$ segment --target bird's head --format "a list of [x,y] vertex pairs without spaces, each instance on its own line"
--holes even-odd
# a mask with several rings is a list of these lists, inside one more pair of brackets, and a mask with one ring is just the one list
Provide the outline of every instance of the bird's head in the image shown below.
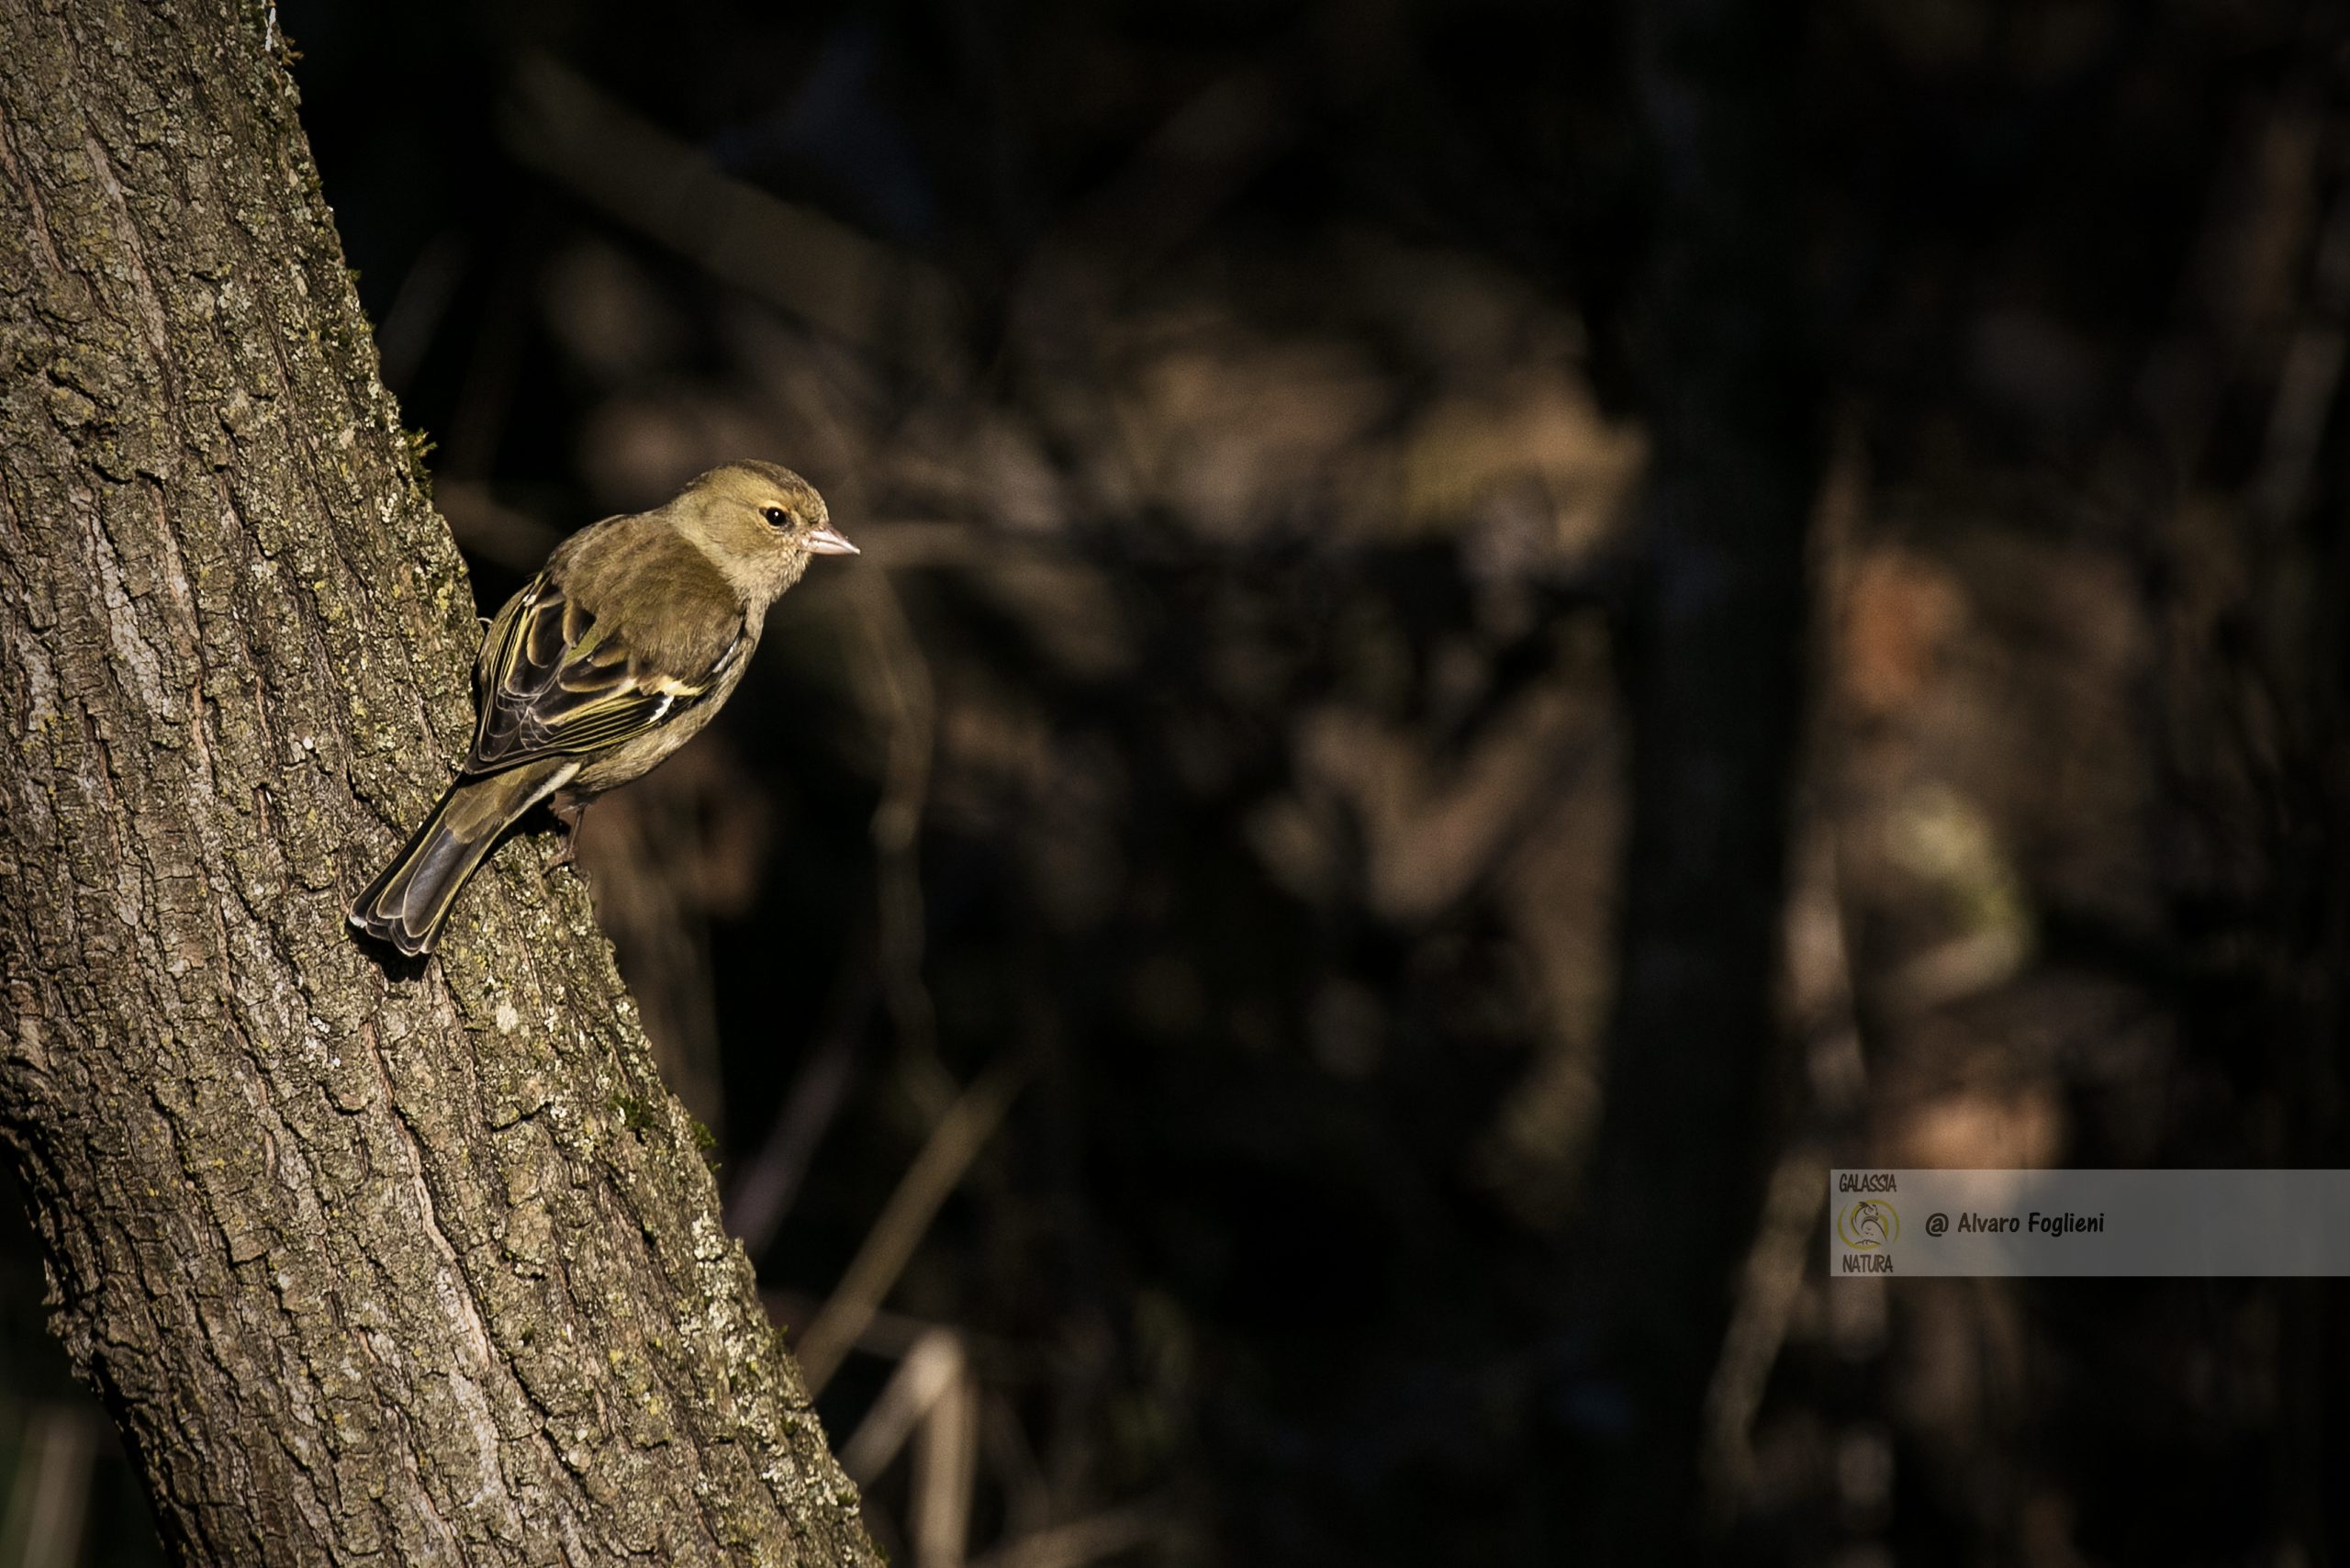
[[745,599],[765,606],[797,581],[814,554],[857,554],[857,548],[831,525],[827,507],[816,489],[797,473],[773,463],[747,461],[726,465],[699,476],[668,505],[678,527],[717,562]]

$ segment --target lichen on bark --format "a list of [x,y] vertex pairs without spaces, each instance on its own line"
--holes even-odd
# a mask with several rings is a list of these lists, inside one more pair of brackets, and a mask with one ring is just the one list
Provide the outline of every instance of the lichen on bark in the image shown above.
[[51,1262],[58,1331],[131,1443],[168,1541],[186,1562],[875,1562],[856,1507],[729,1238],[688,1117],[662,1084],[579,884],[527,838],[504,848],[468,897],[438,963],[390,969],[344,935],[342,902],[440,790],[472,718],[465,673],[478,632],[465,576],[384,388],[264,6],[201,0],[134,6],[0,0],[0,1132],[17,1159]]

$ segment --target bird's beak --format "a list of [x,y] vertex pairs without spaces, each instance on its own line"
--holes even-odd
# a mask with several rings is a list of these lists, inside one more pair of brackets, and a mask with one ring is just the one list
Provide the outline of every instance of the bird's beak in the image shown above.
[[807,548],[812,554],[860,554],[858,548],[829,524],[811,532],[806,540]]

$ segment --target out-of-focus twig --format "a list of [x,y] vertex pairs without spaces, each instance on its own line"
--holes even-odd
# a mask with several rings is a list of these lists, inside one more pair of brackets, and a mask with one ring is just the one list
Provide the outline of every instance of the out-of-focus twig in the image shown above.
[[99,1436],[95,1415],[81,1405],[42,1404],[28,1413],[16,1478],[9,1493],[6,1518],[0,1520],[0,1559],[28,1568],[70,1568],[79,1562],[89,1498],[91,1466]]
[[[967,1359],[981,1374],[1013,1381],[1024,1375],[1032,1361],[1018,1344],[958,1324],[949,1325],[926,1317],[884,1308],[874,1311],[851,1348],[889,1360],[902,1360],[925,1337],[936,1330],[953,1331]],[[813,1322],[825,1303],[808,1294],[786,1290],[763,1291],[762,1299],[772,1320],[790,1334]]]
[[2317,248],[2306,308],[2295,324],[2278,376],[2254,492],[2263,521],[2275,530],[2297,521],[2317,467],[2325,431],[2337,400],[2350,334],[2350,188],[2335,196]]
[[403,277],[376,333],[383,381],[395,393],[406,394],[447,313],[468,263],[468,244],[462,230],[446,230],[427,244]]
[[961,1337],[951,1329],[934,1327],[913,1343],[867,1415],[841,1450],[843,1467],[860,1485],[869,1485],[912,1438],[913,1460],[909,1523],[915,1562],[922,1568],[961,1568],[966,1553],[977,1478],[979,1391]]
[[833,1294],[796,1349],[811,1397],[822,1390],[899,1277],[936,1214],[1003,1117],[1034,1066],[1027,1058],[1006,1058],[993,1064],[949,1107],[906,1172]]
[[[934,745],[934,698],[926,660],[887,571],[901,566],[954,558],[967,548],[968,531],[944,522],[859,525],[857,534],[884,569],[847,573],[852,635],[864,642],[865,657],[852,661],[852,679],[859,700],[880,733],[885,760],[882,796],[871,826],[878,858],[876,962],[884,1000],[909,1056],[922,1067],[935,1065],[931,1006],[921,971],[924,946],[917,839]],[[825,1128],[838,1113],[855,1075],[856,1046],[871,997],[860,980],[854,995],[784,1101],[767,1139],[730,1196],[730,1225],[754,1255],[772,1239]]]
[[1750,1485],[1753,1470],[1752,1430],[1769,1377],[1785,1339],[1790,1316],[1804,1278],[1804,1252],[1827,1193],[1828,1159],[1817,1147],[1799,1147],[1786,1152],[1773,1176],[1754,1245],[1749,1254],[1733,1316],[1707,1398],[1703,1468],[1710,1507],[1717,1518],[1728,1521]]
[[613,942],[621,969],[637,1001],[665,1079],[697,1119],[709,1127],[722,1125],[724,1094],[715,979],[711,954],[712,921],[742,914],[755,897],[769,833],[767,798],[746,784],[725,736],[711,736],[640,786],[602,805],[583,823],[578,858],[594,893],[599,922]]
[[983,1394],[980,1426],[983,1460],[1001,1490],[1004,1536],[1015,1539],[1041,1529],[1052,1517],[1052,1490],[1013,1400],[1000,1389]]
[[923,913],[917,841],[935,745],[935,696],[929,667],[901,601],[884,571],[848,573],[856,633],[864,640],[868,656],[855,663],[853,677],[859,699],[882,730],[885,756],[882,794],[870,826],[878,861],[877,886],[879,916],[878,958],[884,997],[908,1058],[921,1070],[934,1064],[934,1029],[929,993],[923,980]]
[[1079,1568],[1148,1542],[1163,1534],[1167,1524],[1160,1511],[1147,1506],[1110,1510],[1033,1534],[1000,1548],[976,1560],[972,1568]]
[[951,1329],[934,1327],[924,1331],[906,1353],[874,1404],[840,1450],[843,1468],[860,1486],[869,1485],[900,1452],[918,1424],[965,1369],[967,1362],[959,1338]]
[[963,1568],[966,1560],[977,1474],[979,1396],[967,1360],[957,1353],[949,1372],[914,1433],[913,1470],[909,1527],[917,1568]]
[[966,313],[958,292],[946,274],[809,208],[787,202],[721,171],[691,145],[653,125],[554,60],[532,54],[516,70],[500,118],[501,139],[509,153],[626,225],[676,250],[725,283],[768,301],[867,351],[927,367],[943,362]]
[[819,1047],[805,1062],[780,1105],[766,1139],[728,1191],[725,1210],[730,1229],[755,1260],[772,1240],[797,1193],[818,1146],[844,1104],[857,1076],[858,1043],[867,1030],[874,999],[873,971],[862,962],[852,965],[835,1016]]

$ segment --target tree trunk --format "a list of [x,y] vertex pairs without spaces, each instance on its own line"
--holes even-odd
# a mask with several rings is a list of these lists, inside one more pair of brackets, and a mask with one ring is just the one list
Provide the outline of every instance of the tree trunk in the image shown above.
[[1654,447],[1626,664],[1633,744],[1621,982],[1610,1058],[1598,1187],[1602,1346],[1612,1417],[1587,1453],[1597,1506],[1565,1534],[1605,1561],[1687,1556],[1709,1545],[1699,1465],[1703,1412],[1758,1208],[1775,1103],[1772,1072],[1790,787],[1802,713],[1807,532],[1820,470],[1818,394],[1796,276],[1795,58],[1804,14],[1748,0],[1652,0],[1638,11],[1636,71],[1643,111],[1651,223],[1641,343]]
[[543,872],[544,842],[511,844],[474,886],[437,963],[389,969],[344,933],[343,901],[437,796],[471,726],[466,669],[479,633],[464,574],[396,419],[317,179],[268,8],[220,0],[111,6],[0,0],[0,692],[10,738],[0,756],[0,1128],[17,1155],[51,1261],[57,1330],[124,1430],[180,1560],[224,1563],[875,1562],[856,1507],[720,1215],[690,1121],[662,1084],[576,879]]

